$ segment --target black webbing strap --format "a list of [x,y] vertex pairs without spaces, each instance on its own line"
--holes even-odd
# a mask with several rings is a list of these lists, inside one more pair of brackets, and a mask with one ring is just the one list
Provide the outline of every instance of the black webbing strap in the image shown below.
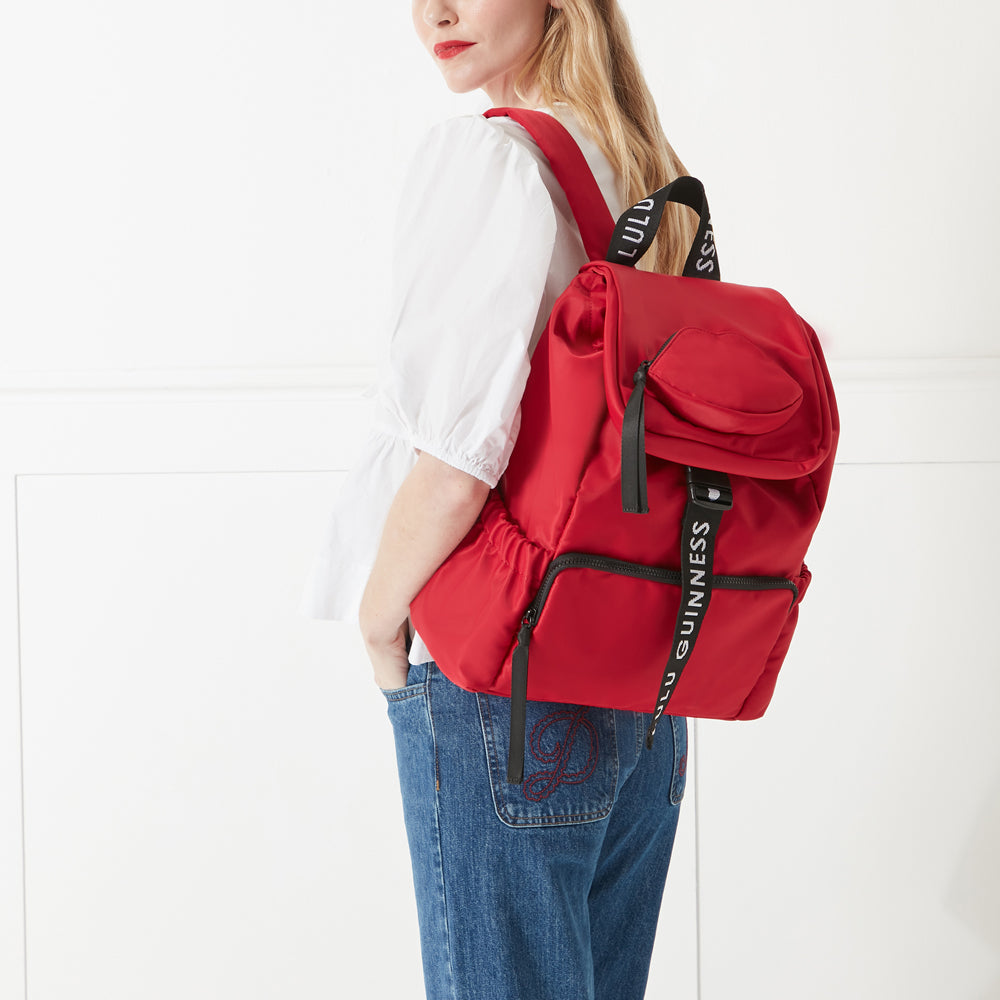
[[647,476],[645,444],[644,407],[646,377],[652,361],[643,361],[633,376],[634,387],[629,397],[623,416],[621,453],[621,495],[623,512],[631,513],[648,513],[647,488]]
[[510,736],[507,783],[521,784],[523,780],[524,751],[526,735],[527,683],[530,637],[534,622],[534,615],[530,610],[522,622],[515,648],[512,655],[512,671],[510,709]]
[[679,681],[682,672],[692,653],[709,605],[712,593],[715,540],[724,512],[732,508],[733,500],[729,477],[724,473],[687,467],[688,496],[681,536],[681,562],[682,592],[669,659],[665,668],[658,697],[646,738],[647,749],[652,747],[656,727]]
[[680,177],[622,213],[616,225],[605,260],[610,262],[634,266],[650,247],[656,235],[666,203],[671,201],[686,205],[699,214],[699,228],[688,254],[683,273],[684,277],[700,277],[720,280],[719,267],[707,200],[703,184],[694,177],[685,175]]
[[[634,266],[650,247],[657,233],[666,204],[671,201],[687,205],[699,214],[699,228],[686,260],[683,276],[720,280],[719,266],[707,199],[703,185],[698,179],[686,175],[678,178],[623,213],[617,222],[606,259],[611,262]],[[646,378],[654,358],[642,362],[633,376],[633,389],[629,396],[623,416],[621,454],[621,494],[623,511],[630,513],[648,513],[644,413]],[[676,331],[659,349],[657,357],[669,343]]]

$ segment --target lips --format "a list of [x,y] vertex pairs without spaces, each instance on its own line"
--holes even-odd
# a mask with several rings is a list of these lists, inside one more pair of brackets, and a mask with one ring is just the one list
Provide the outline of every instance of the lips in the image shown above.
[[449,59],[454,57],[469,48],[475,43],[460,41],[450,41],[436,44],[434,47],[434,52],[437,57],[441,59]]

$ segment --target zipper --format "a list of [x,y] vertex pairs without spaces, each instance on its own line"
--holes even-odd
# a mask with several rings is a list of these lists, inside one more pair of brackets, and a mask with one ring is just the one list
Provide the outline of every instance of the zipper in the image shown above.
[[622,417],[621,438],[621,499],[623,512],[642,514],[648,513],[647,492],[647,456],[645,448],[645,419],[644,410],[648,371],[677,335],[676,330],[660,346],[651,358],[641,361],[632,378],[633,388],[625,404]]
[[[517,637],[518,645],[528,646],[531,631],[536,625],[557,575],[567,569],[588,568],[615,574],[678,586],[683,584],[681,571],[620,560],[610,557],[584,553],[566,553],[553,560],[545,574],[534,599],[525,611]],[[713,575],[712,586],[722,589],[749,590],[769,590],[788,589],[793,595],[793,604],[798,600],[799,590],[792,580],[781,577]]]
[[663,352],[676,337],[680,331],[676,331],[668,337],[658,349],[651,359],[642,363],[646,366],[647,373],[649,367],[654,363]]
[[668,337],[660,346],[652,357],[642,361],[633,376],[633,391],[641,394],[645,392],[646,379],[650,368],[669,345],[677,336],[679,332],[675,332]]
[[[531,638],[554,582],[559,573],[569,569],[585,568],[682,587],[683,583],[681,571],[621,560],[606,556],[584,553],[565,553],[551,561],[534,598],[523,614],[512,654],[510,736],[507,778],[508,783],[521,784],[523,780],[524,750],[526,735],[527,679]],[[788,589],[793,593],[793,607],[798,598],[798,589],[792,580],[780,577],[730,576],[721,575],[712,577],[712,585],[721,589],[767,590]],[[651,738],[651,732],[647,737],[647,746]]]
[[675,331],[661,344],[652,357],[641,362],[638,369],[633,375],[633,382],[636,387],[643,386],[638,391],[644,391],[646,377],[650,368],[664,351],[677,336],[679,331]]

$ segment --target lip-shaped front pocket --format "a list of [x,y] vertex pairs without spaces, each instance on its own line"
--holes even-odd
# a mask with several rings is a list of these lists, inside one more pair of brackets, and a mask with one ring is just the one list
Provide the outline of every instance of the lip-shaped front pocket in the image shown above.
[[[647,381],[647,391],[674,413],[698,427],[725,434],[761,435],[776,431],[794,415],[802,401],[803,389],[784,369],[748,338],[736,331],[711,332],[693,327],[678,330],[650,365]],[[647,406],[647,427],[656,431],[656,404]]]
[[778,293],[768,289],[642,272],[618,265],[591,263],[607,279],[602,304],[605,318],[604,387],[609,416],[615,429],[622,434],[626,410],[641,387],[645,403],[645,453],[684,465],[768,480],[793,479],[815,472],[829,457],[837,439],[838,421],[831,387],[816,334]]

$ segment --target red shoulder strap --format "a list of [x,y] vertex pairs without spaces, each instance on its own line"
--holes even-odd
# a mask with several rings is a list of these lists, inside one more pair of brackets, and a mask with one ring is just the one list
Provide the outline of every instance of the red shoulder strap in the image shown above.
[[527,109],[495,108],[484,113],[485,117],[509,117],[527,130],[548,160],[556,178],[565,193],[581,234],[586,252],[591,260],[603,260],[610,244],[615,223],[597,183],[582,152],[572,136],[556,118],[546,113]]

